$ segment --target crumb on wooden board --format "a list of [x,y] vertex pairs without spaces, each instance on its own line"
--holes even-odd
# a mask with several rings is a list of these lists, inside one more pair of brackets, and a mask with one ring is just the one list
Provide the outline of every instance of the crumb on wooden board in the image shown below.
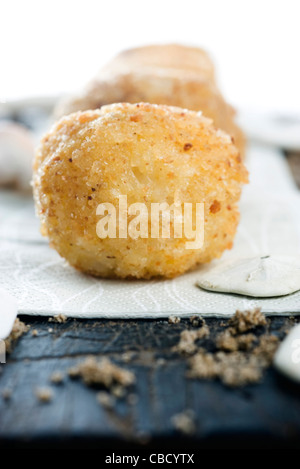
[[242,386],[260,381],[264,370],[272,363],[273,357],[279,344],[279,339],[265,330],[263,334],[258,336],[253,333],[257,328],[266,329],[267,321],[265,316],[260,309],[256,308],[252,310],[241,311],[237,310],[234,316],[221,326],[225,329],[217,335],[214,344],[216,351],[212,352],[207,352],[201,345],[201,340],[206,338],[211,334],[205,321],[200,329],[185,330],[181,331],[179,343],[173,347],[173,351],[189,356],[188,361],[189,368],[186,376],[193,379],[218,379],[224,384],[231,387],[235,387]]
[[168,320],[169,324],[176,324],[180,323],[181,319],[180,317],[176,316],[169,316]]
[[135,375],[130,371],[122,368],[115,364],[109,359],[105,357],[98,361],[95,356],[88,356],[87,358],[76,366],[72,367],[68,370],[70,376],[73,377],[80,376],[84,383],[90,386],[97,385],[102,385],[107,388],[110,388],[116,384],[126,387],[132,385],[135,381]]
[[106,409],[113,409],[115,405],[115,396],[106,391],[99,391],[96,396],[98,402]]
[[29,330],[29,326],[27,325],[17,317],[14,322],[10,335],[5,339],[6,353],[11,353],[13,346],[18,339],[25,333]]
[[185,434],[186,435],[192,435],[196,430],[195,420],[195,416],[193,411],[189,409],[186,410],[171,417],[171,422],[174,428],[181,433]]
[[[186,376],[191,379],[217,379],[227,386],[236,387],[258,382],[262,379],[264,371],[272,364],[273,358],[279,344],[279,338],[270,332],[269,321],[259,308],[245,311],[236,311],[235,315],[228,319],[220,322],[220,331],[212,333],[205,320],[199,315],[191,316],[180,333],[179,341],[169,350],[185,357],[188,368]],[[106,393],[110,396],[111,402],[128,394],[128,388],[135,383],[135,376],[133,372],[117,365],[107,357],[100,358],[94,355],[90,355],[79,364],[68,369],[69,377],[80,377],[86,385],[104,388]],[[21,335],[27,332],[30,328],[17,317],[10,335],[6,340],[8,353],[12,350],[13,345]],[[54,371],[48,379],[53,384],[58,384],[64,382],[64,374],[60,371]],[[121,362],[128,363],[137,355],[136,351],[127,350],[120,356]],[[43,392],[44,388],[36,391],[36,395],[42,401],[52,400],[53,392]],[[156,366],[163,366],[168,359],[158,357],[155,361]],[[100,394],[98,401],[102,401],[105,408],[105,398],[108,402],[107,394]],[[177,319],[173,320],[167,319],[170,325],[178,323]],[[31,334],[36,337],[39,331],[32,329]],[[210,346],[208,351],[206,339],[210,341]],[[2,392],[3,399],[10,399],[5,397],[6,393]],[[127,402],[136,402],[131,397]],[[61,323],[65,321],[60,319],[56,322]],[[112,406],[107,402],[107,408]]]
[[65,323],[67,320],[67,316],[61,313],[50,317],[49,317],[48,321],[50,322]]
[[51,375],[50,377],[50,381],[55,384],[61,384],[63,382],[64,378],[64,376],[62,372],[58,371],[54,371]]
[[186,329],[181,332],[180,336],[180,340],[178,344],[173,347],[173,351],[188,355],[193,354],[197,349],[196,342],[197,340],[205,338],[209,336],[209,329],[205,322],[199,329],[191,329],[193,330]]
[[43,403],[47,403],[51,401],[53,398],[53,394],[54,396],[53,390],[49,387],[43,386],[45,387],[37,387],[35,390],[35,394],[38,400]]
[[267,326],[267,321],[265,315],[262,313],[260,308],[253,308],[255,309],[242,311],[237,310],[233,317],[229,318],[229,323],[232,329],[232,333],[236,334],[246,332],[255,328],[259,326]]

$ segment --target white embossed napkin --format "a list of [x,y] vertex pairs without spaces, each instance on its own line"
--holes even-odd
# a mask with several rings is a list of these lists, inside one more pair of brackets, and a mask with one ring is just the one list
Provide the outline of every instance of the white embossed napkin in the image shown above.
[[[64,314],[71,317],[102,318],[157,318],[171,315],[188,316],[198,313],[204,316],[226,317],[232,315],[237,309],[259,307],[266,313],[283,314],[300,313],[300,291],[290,295],[274,298],[259,299],[243,296],[205,291],[196,286],[197,277],[201,268],[171,280],[136,281],[97,279],[78,272],[71,267],[52,249],[48,245],[47,239],[42,238],[39,232],[39,221],[35,218],[33,200],[12,192],[0,191],[0,288],[6,289],[17,300],[19,314],[46,315]],[[240,206],[241,210],[241,220],[233,249],[225,253],[222,258],[247,257],[252,255],[281,254],[300,256],[300,194],[295,185],[283,156],[279,151],[261,146],[250,146],[247,156],[247,164],[250,174],[250,183],[244,189]]]

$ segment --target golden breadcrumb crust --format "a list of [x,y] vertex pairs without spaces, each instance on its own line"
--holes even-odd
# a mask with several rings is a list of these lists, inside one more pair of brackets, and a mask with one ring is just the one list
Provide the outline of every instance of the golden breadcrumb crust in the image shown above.
[[[41,220],[43,234],[48,236],[52,246],[76,268],[96,276],[149,278],[154,276],[173,277],[221,255],[224,250],[231,249],[239,218],[237,205],[243,183],[247,182],[247,172],[236,148],[228,135],[214,127],[210,120],[195,112],[167,106],[142,103],[134,104],[123,104],[106,106],[99,110],[74,113],[61,119],[42,140],[35,158],[33,183],[37,212]],[[126,195],[128,204],[143,202],[151,212],[151,203],[174,202],[205,203],[204,245],[202,249],[186,249],[187,238],[151,238],[110,238],[100,239],[95,230],[100,217],[95,213],[99,203],[110,203],[118,207],[120,195]]]

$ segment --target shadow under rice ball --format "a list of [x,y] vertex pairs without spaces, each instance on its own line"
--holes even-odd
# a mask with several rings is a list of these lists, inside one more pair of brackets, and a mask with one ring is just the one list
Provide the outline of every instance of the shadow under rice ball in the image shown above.
[[[136,104],[115,104],[103,107],[99,110],[79,112],[64,117],[56,123],[43,139],[37,151],[34,166],[33,186],[37,213],[40,217],[43,235],[48,236],[51,246],[74,267],[89,274],[102,277],[136,278],[173,277],[222,255],[223,251],[231,248],[239,219],[238,203],[243,183],[247,182],[247,172],[236,148],[227,134],[215,128],[210,120],[195,112],[169,106],[140,103]],[[190,203],[195,213],[197,203],[204,203],[204,244],[199,248],[187,249],[187,242],[191,241],[184,232],[180,238],[174,236],[175,217],[170,218],[170,237],[151,237],[151,210],[154,204],[165,203],[184,208],[184,204]],[[136,203],[142,204],[148,214],[148,236],[133,238],[128,231],[124,237],[119,236],[120,223],[125,221],[116,216],[116,237],[101,238],[97,229],[101,217],[97,208],[109,203],[119,214],[120,200],[125,195],[128,210],[124,217],[128,228],[133,218],[128,208]],[[162,211],[161,220],[167,215]],[[194,229],[197,222],[193,219]]]

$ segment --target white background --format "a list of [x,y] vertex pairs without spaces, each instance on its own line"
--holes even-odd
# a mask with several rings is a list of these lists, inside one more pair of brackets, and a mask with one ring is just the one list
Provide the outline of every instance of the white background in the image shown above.
[[0,84],[0,101],[34,96],[55,95],[75,90],[83,84],[114,54],[124,48],[150,43],[177,42],[200,46],[208,50],[216,64],[220,86],[227,99],[239,109],[261,111],[300,112],[300,0],[153,0],[149,1],[123,0],[81,0],[39,0],[1,0],[0,14],[1,19],[0,36],[1,57]]

